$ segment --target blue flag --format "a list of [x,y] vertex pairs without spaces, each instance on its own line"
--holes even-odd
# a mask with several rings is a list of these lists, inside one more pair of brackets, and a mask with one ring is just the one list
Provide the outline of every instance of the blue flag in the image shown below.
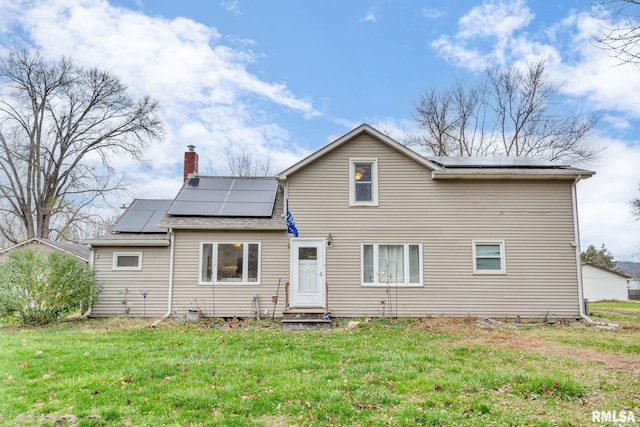
[[299,234],[293,217],[288,207],[288,199],[286,202],[286,218],[288,234],[289,233],[294,235],[294,237],[298,237]]

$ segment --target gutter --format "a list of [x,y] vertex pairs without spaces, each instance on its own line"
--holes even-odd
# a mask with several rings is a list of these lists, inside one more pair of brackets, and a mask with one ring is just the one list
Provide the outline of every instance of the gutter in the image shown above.
[[581,256],[580,245],[579,225],[577,203],[577,183],[582,179],[582,175],[577,175],[572,184],[572,201],[574,224],[574,235],[575,241],[572,242],[576,252],[576,265],[577,269],[579,314],[580,318],[590,323],[594,322],[588,315],[588,313],[584,313],[584,306],[583,285]]
[[168,295],[168,306],[167,311],[161,318],[152,323],[151,327],[154,328],[164,320],[170,316],[172,312],[173,285],[174,267],[174,256],[175,246],[174,242],[175,238],[174,236],[173,229],[169,228],[168,232],[170,235],[170,249],[169,272]]
[[131,246],[154,247],[165,247],[170,245],[170,240],[164,239],[145,239],[141,240],[129,239],[110,239],[100,240],[97,239],[93,240],[83,240],[82,243],[89,245],[90,249],[93,246],[102,246],[106,247],[117,246]]

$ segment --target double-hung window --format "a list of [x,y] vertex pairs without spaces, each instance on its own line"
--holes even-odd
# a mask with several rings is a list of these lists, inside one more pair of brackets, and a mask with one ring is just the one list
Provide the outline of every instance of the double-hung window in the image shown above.
[[349,165],[349,178],[350,206],[378,206],[378,166],[377,159],[355,159],[351,158]]
[[258,284],[260,273],[260,244],[256,242],[228,242],[201,242],[200,255],[199,284]]
[[506,268],[504,248],[504,241],[473,241],[473,272],[477,274],[502,274],[506,273]]
[[142,270],[142,252],[113,252],[113,270]]
[[420,244],[363,244],[361,257],[362,263],[361,273],[362,273],[362,285],[422,286],[422,249]]

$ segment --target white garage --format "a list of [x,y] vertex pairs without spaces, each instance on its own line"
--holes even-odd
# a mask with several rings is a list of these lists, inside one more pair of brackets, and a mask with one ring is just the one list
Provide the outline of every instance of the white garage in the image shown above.
[[628,300],[628,295],[627,284],[630,277],[623,273],[610,270],[588,263],[582,263],[582,269],[583,289],[584,297],[590,301],[613,300]]

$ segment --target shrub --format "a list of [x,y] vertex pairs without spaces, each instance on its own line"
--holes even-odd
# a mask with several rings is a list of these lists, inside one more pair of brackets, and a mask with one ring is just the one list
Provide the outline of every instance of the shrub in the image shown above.
[[27,248],[9,252],[6,259],[0,262],[0,318],[6,321],[29,325],[42,325],[50,323],[78,309],[86,309],[97,300],[100,290],[95,281],[94,274],[86,264],[72,256],[58,251],[46,252]]

